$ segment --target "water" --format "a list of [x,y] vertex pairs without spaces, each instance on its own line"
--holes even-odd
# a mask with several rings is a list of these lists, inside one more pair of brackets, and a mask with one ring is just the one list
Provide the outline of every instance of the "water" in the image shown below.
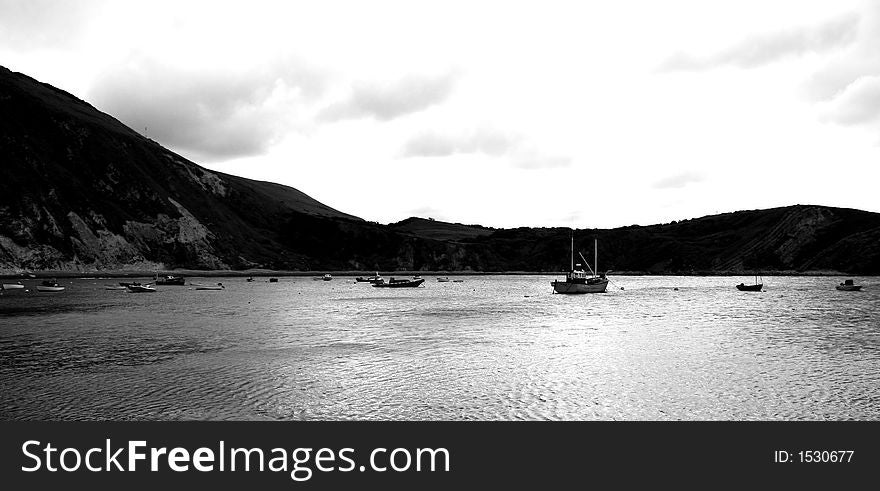
[[766,277],[764,293],[737,292],[733,286],[752,277],[613,277],[608,293],[576,296],[554,295],[549,283],[556,276],[472,276],[459,283],[439,283],[430,275],[421,289],[379,289],[340,276],[329,282],[284,277],[277,283],[239,278],[188,279],[200,283],[224,282],[225,291],[197,291],[187,287],[159,287],[159,292],[137,294],[103,289],[116,280],[65,280],[66,292],[14,294],[0,297],[0,419],[81,420],[346,420],[877,420],[880,412],[880,283],[876,278],[856,278],[864,292],[838,292],[833,288],[840,278]]

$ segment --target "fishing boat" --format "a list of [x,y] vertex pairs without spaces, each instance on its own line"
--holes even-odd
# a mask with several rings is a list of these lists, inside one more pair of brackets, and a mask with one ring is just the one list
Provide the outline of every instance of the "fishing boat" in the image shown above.
[[225,288],[222,283],[218,283],[215,285],[196,285],[195,289],[197,290],[201,290],[216,291],[225,289]]
[[835,288],[840,291],[860,291],[863,285],[855,285],[852,279],[848,279],[836,286]]
[[151,284],[147,284],[133,283],[127,286],[128,291],[134,293],[144,293],[155,292],[156,288]]
[[59,285],[55,279],[41,281],[41,284],[36,287],[38,292],[61,292],[65,290],[65,287]]
[[425,280],[419,277],[415,277],[412,279],[397,279],[392,277],[387,283],[383,281],[374,283],[371,285],[374,287],[402,288],[412,288],[419,287]]
[[170,285],[181,286],[185,285],[185,278],[180,275],[166,275],[160,278],[157,272],[155,279],[155,283],[158,285]]
[[579,252],[578,254],[590,270],[591,276],[589,276],[580,263],[574,263],[574,258],[573,235],[571,241],[571,269],[566,275],[565,281],[554,280],[550,283],[553,288],[555,293],[568,294],[601,293],[605,293],[609,281],[604,274],[596,274],[598,267],[597,240],[594,239],[594,265],[596,269],[590,268],[589,264]]
[[758,277],[756,274],[755,279],[755,284],[751,285],[745,285],[743,282],[735,286],[739,291],[758,292],[762,291],[763,287],[763,281],[761,278],[761,282],[758,282]]

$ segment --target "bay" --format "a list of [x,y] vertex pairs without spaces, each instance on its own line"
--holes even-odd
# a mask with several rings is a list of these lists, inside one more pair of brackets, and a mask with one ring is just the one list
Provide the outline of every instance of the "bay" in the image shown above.
[[[379,289],[345,276],[319,282],[307,277],[284,277],[274,284],[261,277],[250,283],[241,278],[188,278],[189,283],[225,284],[223,291],[200,291],[188,286],[160,286],[154,294],[104,290],[117,280],[66,279],[63,293],[19,293],[0,296],[0,420],[761,420],[875,420],[880,414],[880,285],[875,278],[854,278],[864,292],[839,292],[833,287],[843,279],[827,277],[764,277],[765,292],[738,292],[733,285],[753,282],[751,277],[612,276],[607,294],[554,295],[549,283],[560,275],[455,276],[463,281],[442,283],[430,275],[421,289]],[[23,282],[33,290],[36,281]]]

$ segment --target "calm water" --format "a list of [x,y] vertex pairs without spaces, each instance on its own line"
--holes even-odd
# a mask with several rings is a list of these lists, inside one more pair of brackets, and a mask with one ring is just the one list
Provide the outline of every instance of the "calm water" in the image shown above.
[[877,278],[856,278],[866,292],[838,292],[834,288],[841,278],[766,277],[764,293],[739,293],[733,286],[747,277],[613,277],[608,293],[578,296],[553,295],[549,282],[557,276],[462,277],[462,283],[439,283],[430,275],[421,289],[378,289],[340,276],[329,282],[287,277],[272,285],[261,278],[250,284],[242,278],[189,279],[200,283],[224,282],[225,291],[199,291],[184,287],[161,287],[157,293],[139,294],[103,289],[118,280],[64,280],[68,290],[60,294],[34,293],[0,296],[0,419],[203,420],[227,419],[538,420],[627,420],[878,419],[880,412],[880,282]]

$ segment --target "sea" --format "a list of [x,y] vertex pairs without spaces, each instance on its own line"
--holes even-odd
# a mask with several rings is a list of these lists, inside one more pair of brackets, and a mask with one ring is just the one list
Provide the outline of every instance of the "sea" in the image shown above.
[[[606,294],[555,295],[549,283],[560,275],[450,276],[458,282],[441,282],[429,275],[421,288],[375,288],[345,276],[319,282],[310,277],[281,277],[276,284],[265,278],[187,278],[188,286],[159,286],[153,294],[104,289],[119,279],[63,279],[64,293],[37,293],[37,280],[22,281],[30,291],[0,295],[0,420],[453,420],[878,420],[880,411],[880,278],[852,278],[865,287],[860,293],[834,290],[843,277],[764,277],[764,292],[739,292],[734,285],[754,282],[754,277],[612,276]],[[224,290],[197,290],[192,285],[222,282]]]

